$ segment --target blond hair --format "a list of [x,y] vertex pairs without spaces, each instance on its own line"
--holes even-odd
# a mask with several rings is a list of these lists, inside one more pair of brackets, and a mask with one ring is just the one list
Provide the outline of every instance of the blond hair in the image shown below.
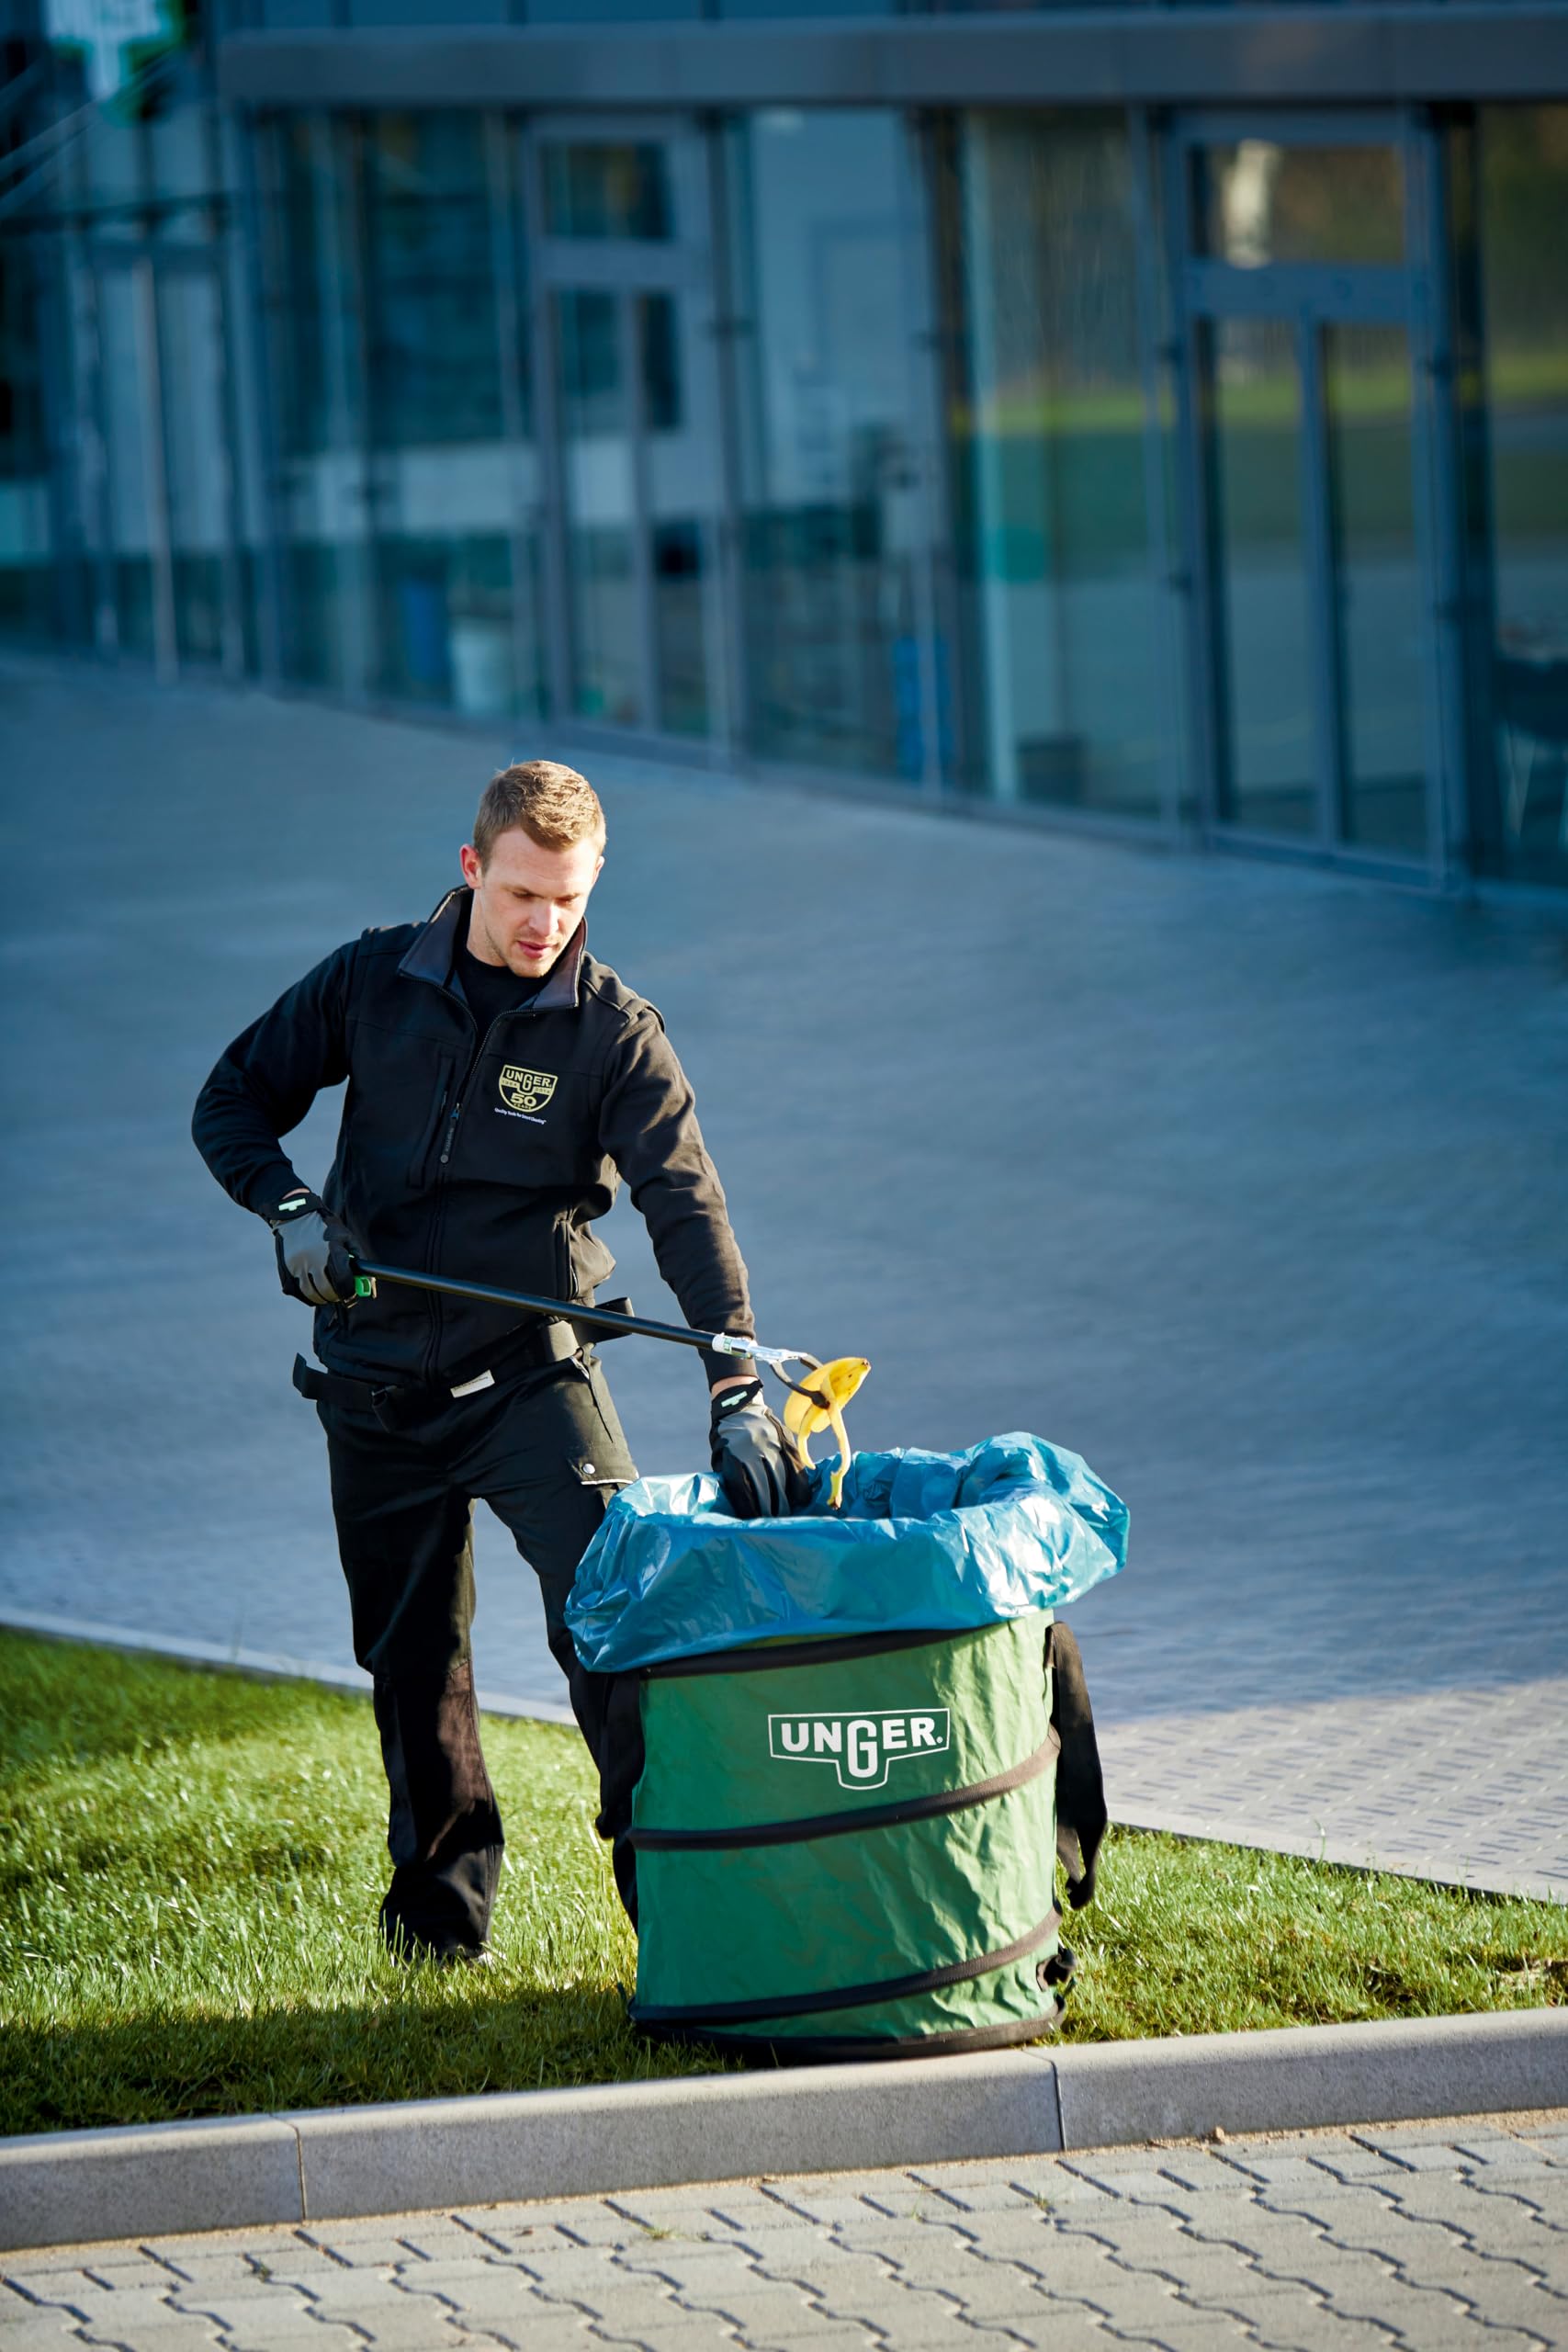
[[513,764],[496,774],[484,790],[474,823],[472,843],[481,866],[487,864],[497,838],[507,830],[521,829],[539,846],[555,851],[589,839],[604,844],[607,832],[602,806],[592,787],[581,774],[558,763],[542,760]]

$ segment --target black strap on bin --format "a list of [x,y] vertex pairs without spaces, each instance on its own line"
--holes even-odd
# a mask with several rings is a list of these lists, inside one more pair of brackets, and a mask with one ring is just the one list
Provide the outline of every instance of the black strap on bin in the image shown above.
[[788,1820],[709,1829],[675,1829],[637,1826],[627,1833],[631,1844],[639,1850],[725,1850],[800,1842],[905,1824],[968,1809],[1006,1794],[1043,1776],[1055,1759],[1058,1743],[1054,1729],[1039,1748],[1018,1764],[976,1783],[864,1807]]
[[[833,1835],[918,1816],[919,1810],[956,1810],[1003,1791],[987,1781],[931,1800],[912,1799],[893,1805],[819,1816],[816,1821],[760,1826],[760,1829],[686,1832],[634,1829],[631,1819],[634,1793],[644,1766],[640,1692],[643,1680],[678,1675],[744,1671],[824,1662],[964,1638],[949,1631],[882,1634],[833,1641],[765,1644],[675,1660],[604,1678],[607,1687],[604,1733],[599,1756],[602,1805],[596,1826],[601,1837],[613,1841],[616,1882],[634,1926],[637,1918],[636,1849],[677,1844],[721,1847],[781,1842],[794,1837]],[[1069,1905],[1081,1909],[1094,1895],[1097,1858],[1108,1825],[1102,1773],[1078,1645],[1070,1629],[1057,1620],[1045,1632],[1043,1661],[1052,1675],[1051,1731],[1056,1746],[1055,1808],[1057,1857],[1066,1875]],[[1028,1779],[1036,1758],[1019,1770]]]
[[797,1640],[760,1640],[745,1646],[705,1652],[653,1663],[639,1671],[649,1679],[678,1679],[695,1676],[795,1668],[884,1655],[904,1650],[955,1642],[965,1638],[965,1630],[876,1631],[858,1635]]
[[816,1992],[738,2002],[672,2006],[644,2006],[633,1998],[628,2013],[635,2023],[650,2026],[709,2024],[715,2026],[794,2017],[895,2001],[956,1984],[1001,1969],[1028,1955],[1053,1936],[1061,1924],[1060,1914],[1053,1908],[1046,1917],[1012,1943],[979,1956],[901,1977]]

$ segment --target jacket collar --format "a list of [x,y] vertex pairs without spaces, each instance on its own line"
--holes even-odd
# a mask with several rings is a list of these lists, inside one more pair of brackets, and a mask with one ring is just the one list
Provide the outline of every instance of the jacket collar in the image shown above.
[[[466,885],[449,890],[419,932],[398,967],[400,973],[427,980],[446,989],[458,940],[466,940],[471,891]],[[586,944],[586,922],[583,918],[560,955],[529,1009],[539,1012],[578,1008],[580,1001],[580,975]]]

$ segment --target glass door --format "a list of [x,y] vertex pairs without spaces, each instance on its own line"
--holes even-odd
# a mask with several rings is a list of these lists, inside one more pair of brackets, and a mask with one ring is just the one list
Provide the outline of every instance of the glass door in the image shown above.
[[717,427],[704,142],[694,131],[605,134],[562,127],[535,132],[527,182],[537,214],[543,337],[548,356],[547,401],[558,456],[555,555],[558,613],[554,661],[557,706],[590,722],[700,738],[715,733],[720,695],[716,602],[723,486]]
[[1406,255],[1408,154],[1394,126],[1382,141],[1365,125],[1337,140],[1331,126],[1311,125],[1290,137],[1238,137],[1193,122],[1174,141],[1175,209],[1184,240],[1180,274],[1189,359],[1186,406],[1195,512],[1196,653],[1216,832],[1369,860],[1436,865],[1442,854],[1438,671],[1423,420],[1417,405],[1412,341],[1422,321],[1419,288]]

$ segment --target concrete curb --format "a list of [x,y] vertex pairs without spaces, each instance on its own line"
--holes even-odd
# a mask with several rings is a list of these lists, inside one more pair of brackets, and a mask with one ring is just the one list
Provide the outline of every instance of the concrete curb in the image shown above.
[[1227,2132],[1358,2124],[1568,2106],[1568,2007],[1428,2020],[1407,2020],[694,2078],[22,2137],[0,2143],[0,2248],[12,2249],[634,2189],[708,2180],[1069,2151]]

